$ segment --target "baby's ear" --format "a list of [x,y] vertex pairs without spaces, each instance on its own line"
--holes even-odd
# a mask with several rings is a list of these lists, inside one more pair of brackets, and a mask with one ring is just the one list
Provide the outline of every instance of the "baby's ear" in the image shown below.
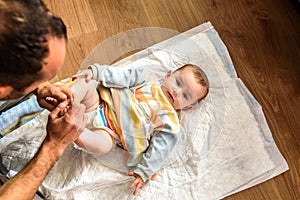
[[172,72],[173,71],[168,71],[166,75],[165,76],[164,80],[166,80],[170,75],[171,77]]

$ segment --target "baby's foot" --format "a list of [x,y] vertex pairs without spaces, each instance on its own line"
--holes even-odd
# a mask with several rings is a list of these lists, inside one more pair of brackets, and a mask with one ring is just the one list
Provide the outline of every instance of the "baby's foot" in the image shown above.
[[[45,98],[46,100],[47,101],[53,105],[57,107],[59,105],[59,101],[57,99],[53,97],[47,97]],[[65,107],[60,109],[60,116],[62,116],[67,112],[70,107],[70,105],[68,105]]]
[[47,99],[45,100],[55,106],[58,106],[59,102],[56,98],[52,97],[48,97],[44,98]]

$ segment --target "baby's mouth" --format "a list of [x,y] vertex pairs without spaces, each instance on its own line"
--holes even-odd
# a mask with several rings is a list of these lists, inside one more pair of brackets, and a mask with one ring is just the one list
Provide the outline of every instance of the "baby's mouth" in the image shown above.
[[172,101],[170,102],[174,102],[174,99],[171,93],[171,92],[168,91],[167,94],[168,92],[169,99]]

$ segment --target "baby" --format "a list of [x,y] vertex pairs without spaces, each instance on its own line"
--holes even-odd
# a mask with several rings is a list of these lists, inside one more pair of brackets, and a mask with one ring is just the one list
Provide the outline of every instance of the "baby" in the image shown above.
[[[78,72],[73,78],[85,77],[85,80],[79,78],[72,86],[74,100],[85,105],[89,120],[87,127],[75,143],[80,147],[93,154],[101,155],[109,152],[114,144],[116,144],[124,149],[127,154],[127,166],[133,169],[127,175],[136,177],[129,189],[135,188],[134,195],[141,189],[145,181],[149,180],[161,167],[165,159],[176,144],[180,136],[179,132],[180,128],[178,113],[182,110],[190,109],[207,95],[209,89],[208,80],[204,72],[198,67],[191,64],[187,64],[178,69],[173,72],[169,71],[166,75],[162,84],[151,82],[146,82],[145,71],[142,69],[137,69],[129,67],[116,68],[97,64],[89,66],[89,69]],[[97,90],[91,79],[100,82]],[[50,97],[47,99],[54,102],[56,100]]]

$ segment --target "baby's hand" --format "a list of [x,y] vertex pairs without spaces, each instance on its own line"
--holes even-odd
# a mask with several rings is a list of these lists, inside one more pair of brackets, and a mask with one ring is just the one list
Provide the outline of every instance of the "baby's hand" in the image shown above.
[[79,71],[74,75],[72,77],[72,81],[79,77],[83,78],[85,79],[87,83],[92,79],[93,75],[93,73],[91,69],[86,69],[84,70]]
[[134,176],[135,178],[135,179],[131,185],[130,185],[128,189],[130,190],[135,187],[136,187],[134,192],[132,193],[135,195],[137,194],[140,189],[142,189],[143,185],[144,182],[143,182],[142,178],[138,175],[132,172],[128,172],[127,175],[130,176]]

